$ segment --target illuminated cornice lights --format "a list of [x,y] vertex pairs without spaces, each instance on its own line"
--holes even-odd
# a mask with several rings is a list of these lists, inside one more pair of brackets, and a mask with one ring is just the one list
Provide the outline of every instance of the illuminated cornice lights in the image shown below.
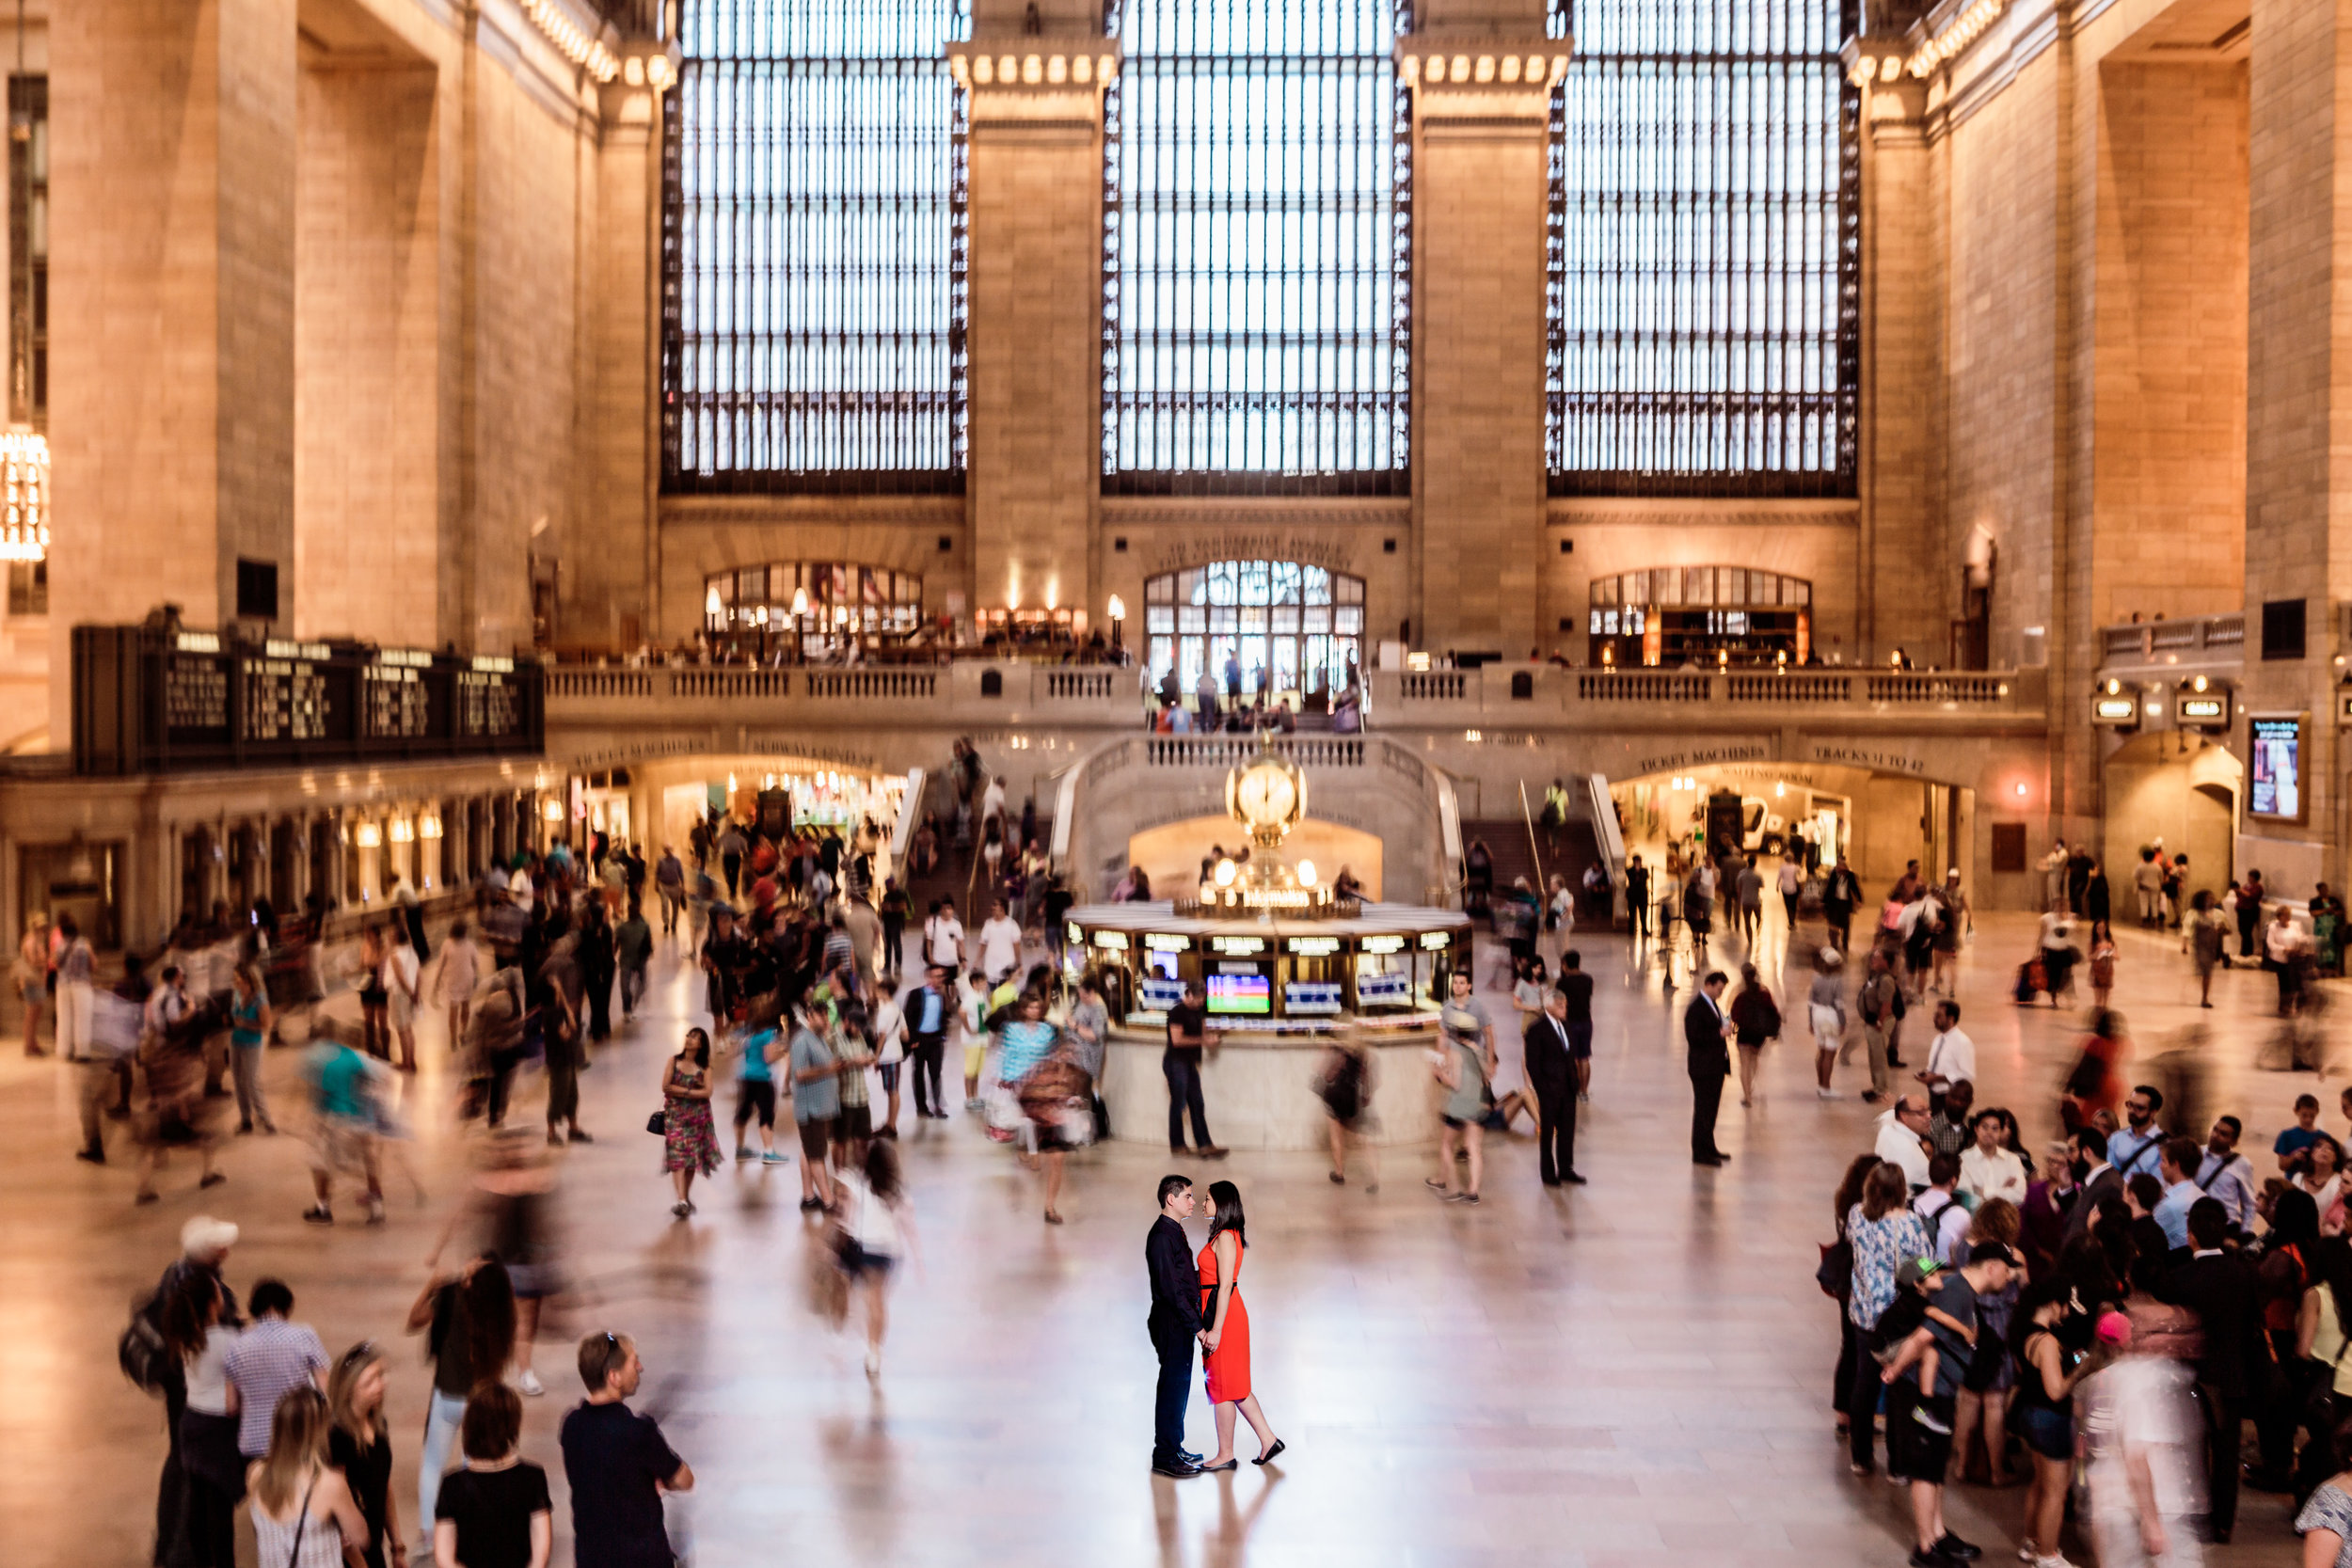
[[1964,51],[2002,14],[2007,0],[1977,0],[1951,25],[1912,55],[1908,63],[1909,73],[1915,77],[1925,78]]
[[621,71],[621,62],[599,38],[580,24],[561,0],[518,0],[524,12],[557,49],[577,67],[584,68],[600,84],[611,82]]
[[45,436],[29,432],[0,433],[0,560],[27,562],[44,561],[50,543],[49,514],[50,458]]
[[1120,62],[1116,54],[968,54],[958,52],[947,55],[948,70],[959,87],[968,90],[971,87],[1074,86],[1105,87],[1118,78]]
[[1399,55],[1399,68],[1407,84],[1507,86],[1557,86],[1565,74],[1571,60],[1567,55],[1511,54],[1504,55],[1435,53],[1423,55],[1407,53]]

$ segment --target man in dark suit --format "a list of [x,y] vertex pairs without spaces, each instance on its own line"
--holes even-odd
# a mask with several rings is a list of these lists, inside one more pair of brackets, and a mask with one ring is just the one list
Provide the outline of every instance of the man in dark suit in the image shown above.
[[1196,1202],[1188,1178],[1172,1174],[1163,1178],[1158,1188],[1161,1212],[1148,1234],[1146,1253],[1152,1301],[1147,1326],[1159,1361],[1152,1460],[1154,1473],[1179,1478],[1200,1474],[1199,1455],[1184,1448],[1182,1440],[1193,1370],[1193,1349],[1202,1327],[1200,1281],[1183,1222],[1191,1215]]
[[2191,1259],[2173,1273],[2169,1298],[2198,1313],[2203,1332],[2197,1378],[2207,1418],[2209,1522],[2214,1541],[2227,1544],[2233,1528],[2239,1488],[2239,1460],[2242,1427],[2256,1394],[2267,1390],[2268,1358],[2254,1273],[2236,1254],[2223,1248],[2230,1226],[2227,1209],[2217,1198],[2201,1196],[2189,1209],[2187,1220],[2193,1249]]
[[2079,1173],[2072,1207],[2067,1213],[2061,1236],[2061,1246],[2087,1234],[2101,1201],[2109,1195],[2123,1196],[2122,1176],[2107,1162],[2106,1137],[2093,1126],[2086,1126],[2074,1134],[2072,1141]]
[[1547,991],[1543,1012],[1529,1022],[1523,1038],[1525,1071],[1537,1101],[1539,1163],[1541,1179],[1546,1186],[1586,1183],[1573,1164],[1578,1097],[1577,1045],[1566,1022],[1568,999],[1561,990]]
[[1698,994],[1693,997],[1684,1016],[1688,1070],[1692,1083],[1694,1100],[1692,1131],[1692,1155],[1694,1164],[1720,1166],[1730,1158],[1715,1146],[1714,1132],[1724,1080],[1731,1069],[1726,1042],[1730,1025],[1719,1003],[1729,977],[1720,970],[1707,973]]

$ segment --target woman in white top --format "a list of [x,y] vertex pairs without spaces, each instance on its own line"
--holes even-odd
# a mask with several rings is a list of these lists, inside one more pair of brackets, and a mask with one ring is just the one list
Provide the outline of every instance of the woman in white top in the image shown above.
[[314,1386],[301,1385],[281,1396],[274,1413],[268,1456],[252,1463],[247,1471],[258,1560],[263,1568],[344,1568],[344,1542],[365,1543],[371,1534],[342,1473],[326,1465],[330,1422],[326,1399]]
[[1959,1189],[1974,1195],[1979,1207],[1987,1199],[1998,1197],[2022,1206],[2026,1194],[2028,1181],[2023,1157],[2008,1145],[2017,1138],[2013,1117],[2003,1108],[1988,1108],[1977,1114],[1972,1122],[1973,1142],[1962,1151]]
[[878,1139],[869,1141],[862,1165],[846,1165],[835,1174],[839,1190],[837,1254],[851,1291],[864,1297],[867,1345],[865,1366],[869,1378],[879,1377],[882,1343],[887,1324],[885,1291],[890,1271],[913,1240],[913,1225],[900,1181],[898,1161],[893,1144]]
[[240,1408],[236,1387],[226,1377],[225,1355],[239,1335],[235,1325],[222,1321],[227,1305],[216,1279],[208,1273],[186,1277],[164,1308],[164,1336],[183,1359],[186,1403],[181,1418],[180,1447],[186,1488],[182,1524],[183,1555],[171,1554],[173,1560],[210,1568],[234,1568],[234,1509],[242,1489],[243,1461],[237,1447]]
[[2305,1165],[2291,1178],[2292,1184],[2312,1196],[2318,1212],[2323,1236],[2340,1235],[2345,1223],[2342,1168],[2344,1156],[2342,1145],[2330,1134],[2322,1132],[2307,1150]]
[[389,1022],[400,1048],[399,1071],[416,1071],[415,1015],[420,998],[421,967],[405,927],[395,922],[385,932],[386,952],[382,962],[379,982],[388,998]]
[[480,985],[479,960],[467,921],[454,922],[441,945],[437,987],[447,1011],[451,1050],[458,1050],[465,1039],[470,1018],[470,999]]

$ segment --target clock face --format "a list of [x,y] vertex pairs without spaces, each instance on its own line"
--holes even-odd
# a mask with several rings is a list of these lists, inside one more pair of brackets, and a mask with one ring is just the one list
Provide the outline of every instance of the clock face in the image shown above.
[[1258,765],[1245,771],[1238,783],[1237,802],[1244,819],[1254,824],[1269,824],[1287,821],[1296,803],[1296,788],[1287,770],[1275,766]]

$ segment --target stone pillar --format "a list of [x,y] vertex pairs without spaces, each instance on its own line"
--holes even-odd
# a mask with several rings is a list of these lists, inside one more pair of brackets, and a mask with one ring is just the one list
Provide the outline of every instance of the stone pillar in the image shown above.
[[1549,90],[1567,68],[1566,43],[1543,37],[1541,16],[1531,15],[1517,33],[1429,27],[1398,42],[1399,72],[1413,90],[1414,322],[1413,497],[1415,573],[1412,641],[1424,647],[1499,652],[1511,660],[1558,641],[1537,619],[1546,503],[1545,413],[1547,171]]
[[51,730],[60,747],[70,734],[70,638],[75,624],[135,621],[158,601],[179,602],[191,625],[214,626],[234,614],[240,558],[277,568],[277,631],[291,627],[294,610],[294,224],[296,93],[294,0],[82,0],[54,8],[52,29],[54,231],[73,237],[53,260],[50,433],[55,463],[54,522],[60,546],[51,563]]
[[[1860,476],[1863,505],[1857,540],[1856,659],[1874,664],[1895,645],[1911,650],[1921,662],[1948,663],[1949,589],[1958,582],[1964,545],[1944,539],[1940,452],[1941,400],[1926,389],[1941,385],[1940,267],[1926,120],[1927,84],[1902,71],[1899,41],[1857,40],[1849,49],[1849,71],[1862,84],[1863,285]],[[1994,666],[2013,664],[2016,627],[2005,627],[2010,646],[1993,653]]]
[[[1090,544],[1100,488],[1104,60],[1116,53],[1097,33],[1065,27],[1036,35],[993,24],[983,13],[973,43],[953,45],[947,55],[964,92],[969,116],[968,181],[969,507],[974,532],[974,609],[1077,607],[1099,625],[1106,608],[1093,599]],[[1076,60],[1087,61],[1087,81],[1074,80]]]
[[[2335,467],[2352,449],[2352,207],[2340,195],[2352,169],[2352,0],[2254,0],[2249,87],[2249,231],[2248,430],[2245,562],[2246,647],[2241,708],[2255,713],[2310,714],[2301,768],[2302,821],[2243,819],[2235,869],[2259,868],[2281,896],[2305,897],[2314,878],[2341,882],[2345,813],[2339,745],[2338,607],[2352,596],[2352,469]],[[2300,657],[2264,648],[2265,606],[2300,602],[2306,620]],[[2233,750],[2249,758],[2247,720],[2240,718]]]
[[660,641],[659,441],[657,417],[661,115],[670,104],[666,95],[647,83],[645,63],[660,59],[656,73],[664,83],[676,80],[667,54],[632,52],[628,73],[600,89],[601,136],[595,150],[596,222],[586,230],[596,282],[584,319],[589,381],[582,397],[594,432],[595,483],[584,501],[587,538],[564,543],[564,638],[630,651],[646,640]]

